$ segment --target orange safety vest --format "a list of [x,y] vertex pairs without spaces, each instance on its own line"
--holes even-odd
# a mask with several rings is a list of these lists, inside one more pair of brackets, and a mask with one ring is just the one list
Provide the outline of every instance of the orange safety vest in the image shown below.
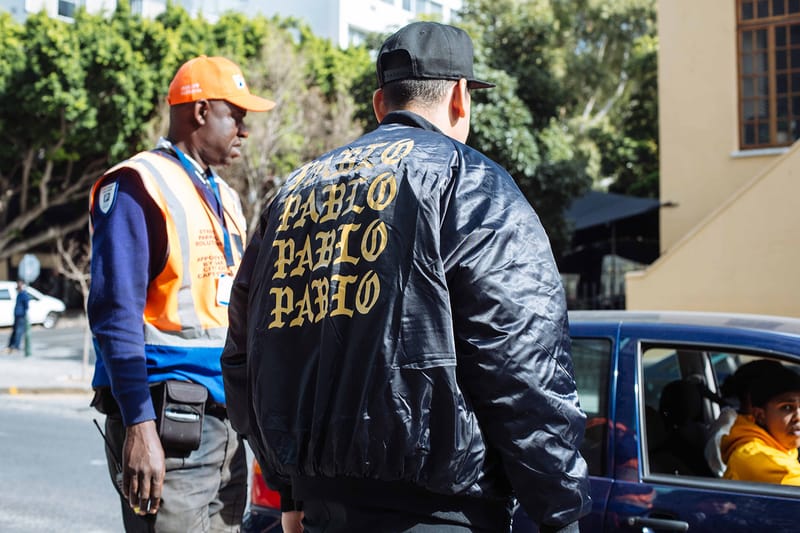
[[[220,275],[234,276],[241,260],[246,232],[246,223],[238,196],[223,180],[217,179],[233,256],[233,267],[227,265],[224,249],[224,229],[216,214],[203,198],[180,163],[155,152],[142,152],[110,169],[107,174],[126,166],[138,173],[146,190],[164,216],[168,241],[166,265],[149,284],[144,312],[145,334],[145,349],[148,360],[148,375],[161,375],[156,380],[164,379],[164,374],[181,376],[196,380],[190,373],[184,373],[181,367],[211,364],[211,375],[219,372],[219,351],[224,345],[228,323],[227,306],[216,303]],[[93,208],[96,189],[105,181],[101,178],[92,188],[89,208]],[[213,393],[215,386],[206,384]]]

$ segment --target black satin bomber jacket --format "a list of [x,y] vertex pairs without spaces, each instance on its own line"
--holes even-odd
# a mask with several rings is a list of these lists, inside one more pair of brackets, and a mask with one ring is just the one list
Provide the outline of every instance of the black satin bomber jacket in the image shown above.
[[229,415],[235,428],[248,439],[272,486],[285,489],[293,479],[342,478],[406,482],[437,494],[508,500],[515,496],[533,520],[549,527],[571,524],[590,510],[587,466],[579,451],[585,425],[573,375],[565,297],[547,237],[534,211],[507,171],[477,151],[448,137],[420,116],[404,111],[389,114],[376,130],[294,171],[262,215],[260,230],[249,245],[234,285],[230,306],[230,330],[221,362]]

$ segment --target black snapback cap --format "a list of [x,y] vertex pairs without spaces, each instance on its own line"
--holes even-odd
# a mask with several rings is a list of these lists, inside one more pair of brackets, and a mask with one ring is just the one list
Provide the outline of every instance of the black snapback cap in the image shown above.
[[456,27],[433,22],[414,22],[400,29],[383,43],[377,58],[376,67],[379,88],[390,82],[411,79],[459,80],[464,77],[468,82],[468,87],[472,89],[491,88],[494,84],[475,79],[473,71],[473,47],[472,40],[466,32]]
[[765,367],[761,373],[756,377],[750,387],[751,402],[754,407],[763,407],[772,399],[782,394],[789,392],[800,392],[800,375],[785,366],[779,364],[773,366]]

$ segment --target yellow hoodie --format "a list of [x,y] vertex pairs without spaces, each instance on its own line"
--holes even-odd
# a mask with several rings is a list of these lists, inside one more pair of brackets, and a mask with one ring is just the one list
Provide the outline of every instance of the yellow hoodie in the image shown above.
[[800,485],[800,465],[797,448],[787,449],[766,431],[755,423],[751,415],[738,415],[728,435],[722,437],[720,445],[722,459],[728,465],[723,476],[727,479],[764,482],[789,485]]

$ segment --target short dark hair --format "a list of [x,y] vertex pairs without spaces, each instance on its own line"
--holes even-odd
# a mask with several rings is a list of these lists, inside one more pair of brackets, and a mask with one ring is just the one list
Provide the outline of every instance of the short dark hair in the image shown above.
[[384,101],[389,108],[394,109],[406,107],[412,101],[424,105],[430,105],[438,103],[451,89],[456,82],[449,80],[413,79],[402,80],[386,83],[383,87]]

